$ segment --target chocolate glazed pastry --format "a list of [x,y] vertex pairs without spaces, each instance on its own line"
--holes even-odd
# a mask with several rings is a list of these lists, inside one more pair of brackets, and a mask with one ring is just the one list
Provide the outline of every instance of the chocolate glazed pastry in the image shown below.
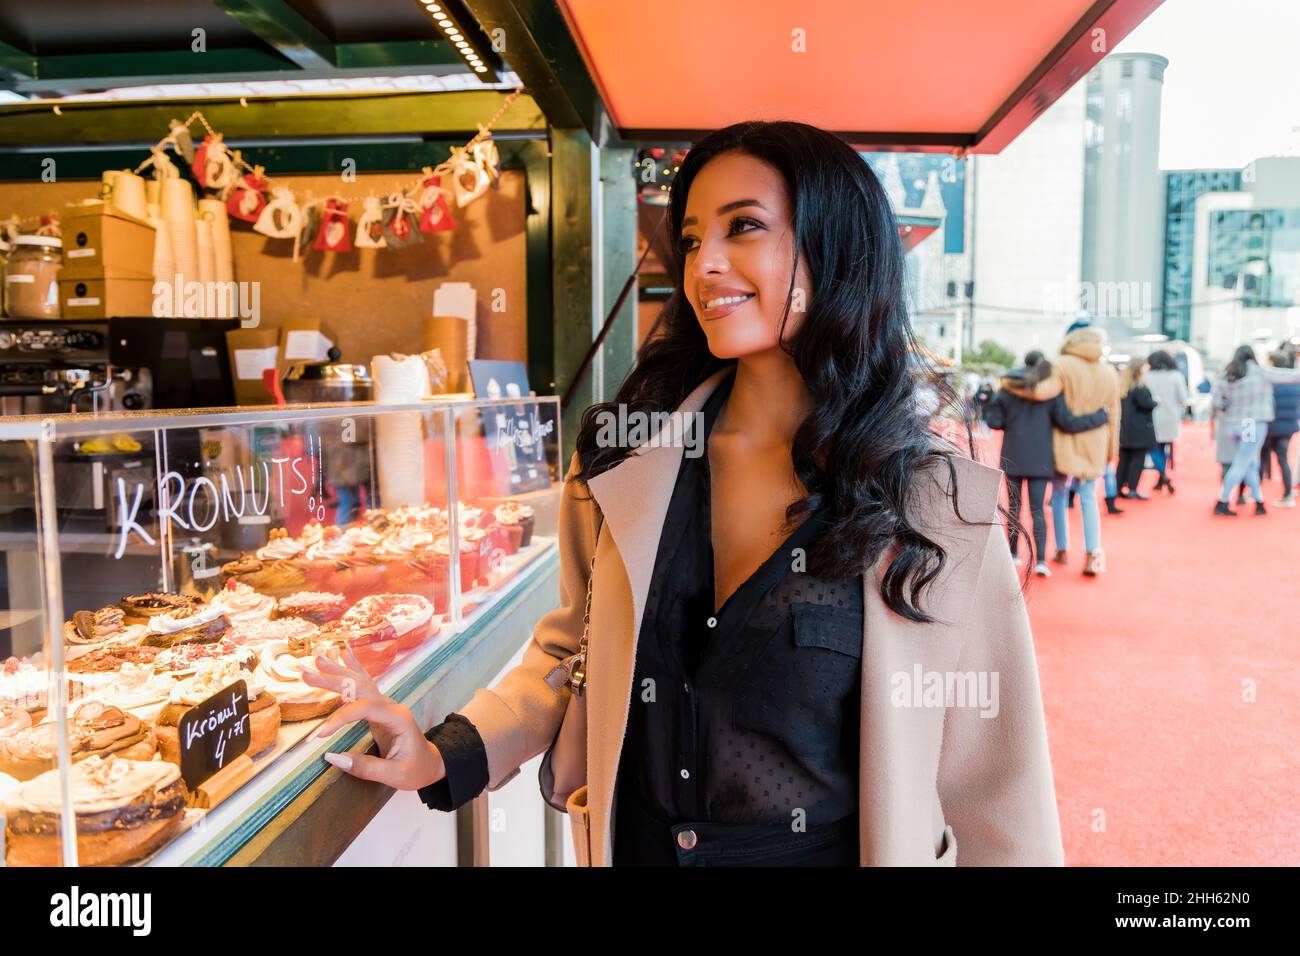
[[177,611],[186,607],[196,608],[202,605],[202,600],[197,597],[163,592],[150,592],[123,598],[119,605],[124,614],[124,622],[128,624],[148,624],[153,617]]
[[[75,612],[71,621],[65,623],[64,630],[65,644],[72,646],[88,646],[101,645],[133,636],[125,624],[125,613],[120,606],[110,605],[95,611],[87,611],[83,610]],[[133,635],[138,636],[138,627]]]
[[[78,859],[81,866],[121,865],[147,856],[173,839],[181,830],[189,794],[177,767],[166,762],[127,760],[112,756],[102,759],[96,756],[77,764],[71,772],[72,795],[76,820]],[[61,861],[60,828],[60,784],[58,771],[50,771],[26,783],[6,797],[0,808],[5,818],[5,864],[12,866],[58,866]]]
[[[84,704],[74,713],[69,728],[69,747],[73,763],[95,756],[115,755],[125,759],[150,760],[157,750],[157,741],[149,726],[140,719],[117,708],[93,701]],[[21,781],[30,779],[55,768],[57,749],[53,723],[46,723],[0,738],[0,772],[8,774]]]
[[[163,648],[195,643],[204,644],[217,642],[229,632],[231,627],[229,620],[217,611],[202,604],[197,607],[180,609],[167,616],[158,616],[151,623],[149,632],[142,640],[142,645]],[[191,618],[196,619],[194,624],[184,625]]]
[[307,588],[308,580],[302,568],[291,560],[285,559],[262,560],[253,555],[243,555],[238,559],[223,565],[221,569],[221,583],[223,588],[229,580],[233,579],[245,584],[264,595],[279,598]]

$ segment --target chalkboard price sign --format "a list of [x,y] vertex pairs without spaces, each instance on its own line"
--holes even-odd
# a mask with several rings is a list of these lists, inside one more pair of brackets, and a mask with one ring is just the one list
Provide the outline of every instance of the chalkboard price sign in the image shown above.
[[194,789],[247,751],[251,738],[246,681],[239,680],[184,713],[179,722],[180,767],[187,787]]

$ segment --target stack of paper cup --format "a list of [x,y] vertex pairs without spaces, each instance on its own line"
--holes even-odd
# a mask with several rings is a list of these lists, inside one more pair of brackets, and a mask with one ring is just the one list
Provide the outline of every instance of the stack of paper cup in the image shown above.
[[[234,281],[233,264],[233,254],[227,209],[225,203],[218,199],[204,199],[199,201],[199,218],[210,223],[214,261],[215,281],[219,283],[229,283]],[[228,304],[225,314],[217,317],[234,317],[237,313],[237,297],[226,295],[225,300]]]
[[[376,426],[376,447],[381,506],[390,509],[405,505],[425,504],[424,469],[424,441],[423,416],[418,411],[379,416]],[[430,393],[427,368],[420,356],[399,356],[377,355],[371,362],[376,401],[383,404],[398,404],[418,402]]]
[[215,279],[215,260],[213,244],[213,234],[210,221],[204,218],[198,218],[195,223],[198,255],[198,277],[204,288],[206,302],[206,291],[210,289]]
[[[161,209],[171,241],[174,273],[171,281],[181,285],[175,294],[178,301],[186,303],[186,283],[200,280],[199,253],[192,189],[188,181],[178,178],[167,178],[162,180],[161,195]],[[185,315],[186,310],[182,309],[181,316]]]
[[[152,272],[155,282],[165,283],[166,290],[171,290],[175,277],[175,266],[168,223],[159,217],[153,216],[149,220],[156,230]],[[161,309],[155,313],[165,317],[175,317],[174,295],[165,293],[161,297],[163,304]]]
[[115,207],[132,216],[142,219],[147,218],[146,191],[144,178],[125,170],[118,172],[112,183],[111,202]]

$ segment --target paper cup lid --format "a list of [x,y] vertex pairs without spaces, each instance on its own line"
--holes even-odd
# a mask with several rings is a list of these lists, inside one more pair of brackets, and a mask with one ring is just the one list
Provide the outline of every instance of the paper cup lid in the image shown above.
[[62,248],[62,241],[60,237],[33,235],[21,235],[15,238],[15,245],[38,246],[52,248]]

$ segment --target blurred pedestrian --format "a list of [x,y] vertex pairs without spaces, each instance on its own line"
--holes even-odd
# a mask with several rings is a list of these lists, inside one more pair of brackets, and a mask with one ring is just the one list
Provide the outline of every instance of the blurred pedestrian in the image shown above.
[[1048,578],[1051,573],[1046,560],[1046,526],[1044,502],[1055,469],[1053,447],[1053,428],[1072,434],[1101,427],[1108,421],[1107,412],[1101,408],[1082,416],[1072,414],[1059,390],[1051,399],[1037,400],[1013,393],[1009,388],[1031,392],[1052,374],[1052,366],[1040,351],[1032,351],[1026,355],[1024,368],[1011,371],[1003,380],[1003,386],[984,406],[984,419],[990,427],[1004,431],[1001,460],[1008,487],[1008,510],[1015,520],[1007,527],[1011,555],[1018,560],[1019,521],[1023,489],[1027,487],[1033,530],[1035,575]]
[[1273,385],[1280,382],[1300,382],[1300,370],[1274,367],[1267,369],[1260,366],[1250,345],[1241,345],[1214,387],[1212,403],[1219,414],[1218,422],[1235,446],[1232,461],[1226,472],[1214,514],[1232,516],[1238,514],[1229,508],[1231,490],[1243,479],[1253,495],[1256,515],[1266,515],[1260,484],[1260,452],[1268,433],[1268,426],[1274,417]]
[[1165,489],[1171,495],[1175,493],[1175,487],[1169,476],[1174,454],[1174,444],[1180,436],[1182,420],[1187,409],[1190,397],[1187,384],[1172,355],[1164,350],[1155,350],[1148,358],[1149,369],[1146,376],[1146,384],[1157,403],[1153,413],[1156,446],[1151,453],[1153,462],[1160,476],[1153,490]]
[[1121,396],[1120,450],[1117,471],[1118,496],[1123,498],[1139,500],[1149,500],[1139,489],[1139,482],[1147,455],[1154,448],[1156,441],[1153,412],[1156,407],[1156,400],[1145,383],[1146,361],[1135,357],[1129,361],[1122,376]]
[[[1268,431],[1262,451],[1261,465],[1263,477],[1268,477],[1268,464],[1271,455],[1277,460],[1284,495],[1272,503],[1278,507],[1291,508],[1295,507],[1292,485],[1292,471],[1289,460],[1289,445],[1291,438],[1300,428],[1300,382],[1275,382],[1273,386],[1274,416],[1268,427]],[[1279,350],[1270,354],[1269,359],[1274,369],[1295,369],[1295,353],[1288,350]]]
[[[1061,393],[1072,414],[1083,415],[1103,407],[1108,413],[1107,423],[1100,428],[1072,434],[1054,428],[1053,437],[1054,464],[1059,475],[1079,478],[1079,498],[1083,521],[1086,554],[1083,573],[1092,577],[1104,571],[1104,554],[1101,544],[1097,481],[1105,474],[1107,463],[1118,455],[1120,409],[1118,376],[1114,368],[1103,360],[1107,349],[1107,338],[1103,329],[1085,325],[1068,332],[1053,366],[1052,374],[1024,397],[1044,399]],[[1054,479],[1052,505],[1058,548],[1054,561],[1067,562],[1067,481]]]

